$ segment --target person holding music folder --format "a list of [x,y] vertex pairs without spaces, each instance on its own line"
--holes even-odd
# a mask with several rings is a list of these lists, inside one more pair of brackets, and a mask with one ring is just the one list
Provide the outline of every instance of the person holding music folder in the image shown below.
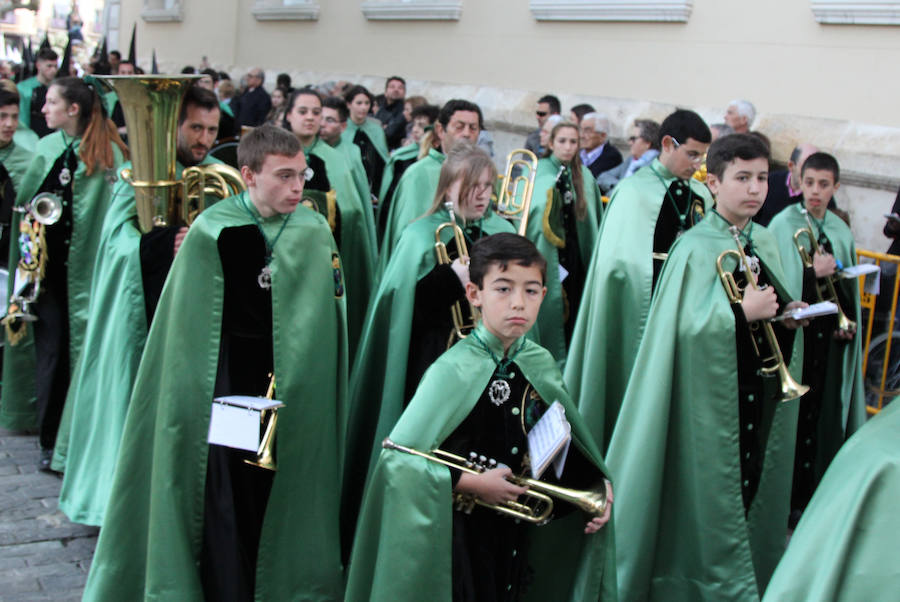
[[[530,241],[513,233],[501,233],[480,239],[472,247],[466,298],[481,311],[481,319],[471,334],[440,357],[429,370],[384,445],[368,484],[349,571],[346,600],[519,600],[525,597],[547,600],[615,600],[614,545],[611,527],[604,528],[611,515],[612,491],[601,456],[567,394],[553,356],[525,336],[537,317],[545,291],[546,261]],[[559,472],[551,466],[541,477],[544,482],[556,482],[570,488],[595,492],[595,503],[589,515],[578,511],[566,500],[554,498],[554,520],[542,527],[502,515],[493,510],[475,505],[470,514],[453,510],[452,495],[474,496],[484,503],[507,505],[527,491],[508,479],[529,469],[529,432],[547,413],[554,414],[551,405],[563,407],[573,438]],[[434,448],[466,457],[471,450],[496,460],[497,466],[476,474],[454,467],[447,467],[410,453],[414,450],[427,453]]]
[[[779,313],[808,305],[791,299],[774,236],[750,220],[766,197],[769,151],[752,135],[737,134],[720,138],[708,149],[708,184],[716,199],[716,208],[675,242],[662,269],[607,457],[618,486],[616,521],[617,537],[628,544],[617,548],[619,598],[625,600],[758,600],[785,546],[798,401],[803,388],[793,380],[800,372],[801,344],[794,331],[801,323],[791,319],[769,322]],[[728,293],[722,281],[733,279],[743,292]]]
[[[10,242],[10,293],[18,299],[11,302],[4,322],[7,339],[4,349],[3,388],[0,404],[0,424],[13,430],[38,427],[41,450],[39,469],[48,471],[70,380],[70,373],[79,355],[85,331],[95,257],[112,187],[117,180],[119,167],[127,150],[105,112],[96,82],[72,77],[55,79],[47,91],[47,100],[42,110],[49,126],[57,131],[39,140],[18,192],[11,227],[16,234]],[[27,209],[37,196],[49,219],[43,224]],[[17,271],[21,281],[32,282],[19,292],[15,284]],[[38,319],[29,323],[28,313]]]
[[549,274],[558,276],[547,280],[547,294],[535,327],[532,331],[535,340],[548,350],[561,364],[565,361],[567,348],[578,311],[588,266],[593,250],[602,207],[599,190],[589,170],[582,164],[578,155],[579,141],[579,129],[574,123],[562,121],[551,129],[548,144],[548,156],[538,161],[534,190],[530,206],[526,235],[537,247],[547,261]]
[[[825,298],[838,304],[845,319],[839,321],[838,316],[824,316],[814,320],[804,331],[803,382],[811,388],[800,400],[790,526],[795,526],[829,463],[845,440],[864,423],[867,418],[861,366],[861,350],[857,327],[861,319],[857,277],[833,279],[830,289],[826,280],[834,278],[839,265],[849,267],[857,264],[854,239],[851,230],[842,219],[827,209],[840,185],[838,162],[831,154],[816,152],[808,157],[802,166],[800,184],[803,196],[801,202],[790,205],[773,218],[769,226],[778,242],[788,283],[810,304]],[[796,239],[812,261],[809,266],[798,250],[794,235],[802,230]],[[832,289],[838,298],[831,296]]]
[[349,357],[352,362],[364,322],[368,300],[373,287],[376,253],[374,219],[367,196],[362,198],[344,153],[334,148],[319,137],[322,124],[322,99],[318,92],[310,88],[302,88],[294,91],[289,98],[283,126],[296,136],[303,146],[308,165],[314,172],[304,189],[304,203],[311,203],[328,219],[343,260],[345,273],[349,346]]
[[569,390],[602,449],[608,447],[624,392],[644,329],[654,286],[665,255],[676,238],[700,221],[713,202],[706,186],[690,178],[702,160],[710,140],[709,128],[695,112],[679,109],[667,117],[660,127],[661,154],[648,165],[618,185],[605,211],[585,283],[581,304],[572,335],[564,376]]
[[482,113],[478,105],[466,100],[452,99],[441,107],[433,131],[420,142],[421,149],[427,149],[427,155],[423,156],[405,171],[400,179],[392,196],[380,200],[378,215],[380,251],[378,273],[382,274],[399,239],[407,225],[427,211],[429,201],[434,198],[442,163],[455,144],[460,141],[476,144],[483,125]]
[[[75,367],[54,455],[53,468],[64,472],[58,507],[74,522],[98,526],[102,524],[111,487],[133,384],[154,312],[177,249],[188,229],[177,225],[158,227],[144,234],[138,225],[134,186],[121,178],[113,188],[110,206],[104,221],[91,290],[87,324],[82,353]],[[192,85],[185,94],[178,119],[175,172],[181,181],[186,167],[221,163],[208,154],[217,135],[220,113],[215,93]],[[149,150],[135,149],[135,154]]]
[[[307,166],[299,139],[282,129],[264,124],[243,137],[237,154],[248,191],[215,204],[196,218],[176,256],[150,330],[133,391],[110,501],[84,594],[85,600],[189,599],[232,600],[342,599],[343,591],[338,515],[341,493],[340,473],[346,414],[345,400],[347,367],[344,293],[340,259],[326,220],[316,212],[300,206]],[[286,404],[279,409],[274,441],[275,471],[244,463],[258,454],[208,443],[212,399],[229,394],[261,396],[273,378],[276,398]]]

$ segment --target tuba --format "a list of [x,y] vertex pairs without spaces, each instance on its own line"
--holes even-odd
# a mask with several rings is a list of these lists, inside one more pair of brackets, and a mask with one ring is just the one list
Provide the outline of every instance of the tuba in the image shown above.
[[[749,324],[752,332],[762,327],[768,350],[761,350],[755,338],[751,336],[756,354],[762,362],[761,374],[767,376],[774,375],[778,377],[780,386],[780,394],[777,401],[786,402],[799,398],[809,391],[809,386],[798,383],[791,376],[786,365],[771,323],[767,321],[759,321]],[[747,276],[747,285],[754,289],[759,290],[752,273],[751,265],[743,250],[740,238],[740,230],[735,226],[730,226],[729,231],[735,240],[738,248],[724,251],[717,258],[716,265],[719,277],[732,304],[740,304],[743,297],[743,291],[737,284],[732,273],[724,269],[723,262],[728,256],[734,256],[742,266]]]
[[[454,499],[457,509],[470,514],[475,504],[498,511],[502,514],[537,525],[547,523],[553,510],[554,499],[571,503],[592,516],[601,516],[606,512],[607,502],[605,487],[598,491],[583,491],[571,489],[526,477],[514,476],[509,479],[512,483],[529,489],[519,499],[525,499],[497,504],[490,504],[470,495],[455,493]],[[421,457],[433,462],[471,474],[478,474],[496,467],[496,462],[471,452],[468,459],[439,449],[434,450],[430,453],[424,452],[400,445],[387,438],[382,442],[382,447]]]
[[[801,257],[804,267],[813,268],[813,256],[820,251],[817,238],[814,234],[815,231],[807,209],[801,207],[801,212],[807,222],[807,227],[798,229],[793,236],[794,243]],[[819,301],[833,301],[838,309],[838,329],[846,331],[855,330],[857,325],[854,321],[850,320],[842,309],[834,285],[834,276],[830,275],[823,278],[823,284],[816,283],[816,294]],[[810,248],[805,248],[800,239],[804,234],[808,237]],[[827,297],[822,293],[824,287]]]
[[183,190],[180,215],[181,221],[186,225],[190,226],[198,214],[215,202],[222,199],[239,194],[244,191],[246,187],[238,171],[233,167],[223,164],[208,164],[185,168],[182,173],[182,184]]
[[[538,164],[538,159],[534,153],[526,149],[515,149],[508,154],[504,173],[500,178],[500,190],[495,209],[498,214],[510,220],[519,220],[518,234],[524,236],[527,228],[527,224]],[[513,174],[518,170],[524,170],[517,175]]]
[[[446,202],[445,206],[450,214],[450,220],[441,224],[435,229],[435,251],[439,265],[448,265],[452,263],[445,244],[441,241],[441,232],[448,227],[452,229],[457,251],[460,259],[468,260],[468,252],[464,232],[456,222],[452,202]],[[469,315],[471,319],[467,320],[464,316],[461,304],[458,300],[451,307],[451,317],[453,325],[453,329],[449,336],[447,344],[447,350],[458,340],[465,338],[471,330],[475,328],[474,320],[475,310],[469,303]]]

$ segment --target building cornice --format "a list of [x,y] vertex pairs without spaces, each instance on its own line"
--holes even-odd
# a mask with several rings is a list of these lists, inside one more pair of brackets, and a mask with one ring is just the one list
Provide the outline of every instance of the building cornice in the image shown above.
[[530,0],[530,10],[537,21],[622,21],[687,22],[691,14],[693,0],[568,0],[564,1],[550,0]]
[[823,24],[880,25],[900,25],[900,2],[868,2],[848,0],[811,0],[811,8],[816,21]]
[[253,16],[259,21],[303,20],[308,21],[313,20],[318,20],[320,9],[319,3],[312,0],[305,0],[299,3],[295,2],[288,5],[282,0],[256,0],[252,10]]
[[365,17],[370,20],[451,20],[456,21],[460,19],[462,8],[462,0],[369,0],[362,3],[362,11]]

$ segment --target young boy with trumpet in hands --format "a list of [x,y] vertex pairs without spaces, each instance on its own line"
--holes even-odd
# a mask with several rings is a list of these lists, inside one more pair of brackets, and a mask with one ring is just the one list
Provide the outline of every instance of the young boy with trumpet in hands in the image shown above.
[[629,544],[619,548],[617,562],[620,600],[758,600],[783,550],[788,513],[797,406],[801,387],[787,369],[800,367],[794,335],[799,322],[775,315],[807,304],[790,300],[775,239],[766,229],[751,221],[766,199],[769,150],[755,137],[738,133],[718,139],[707,151],[708,185],[716,200],[715,209],[675,242],[662,269],[608,456],[619,490],[616,518],[617,536]]
[[[524,337],[534,323],[545,294],[546,261],[529,240],[511,233],[501,233],[478,240],[471,249],[466,297],[482,314],[476,329],[432,364],[387,440],[368,482],[351,560],[346,600],[516,600],[525,599],[584,600],[615,600],[614,550],[611,528],[601,528],[610,520],[612,492],[600,454],[566,392],[559,370],[550,352]],[[571,443],[559,466],[547,468],[540,480],[588,493],[597,501],[587,519],[567,499],[553,498],[555,519],[545,526],[543,516],[533,520],[527,509],[521,521],[497,512],[505,511],[530,495],[517,477],[530,467],[528,433],[547,415],[559,410],[558,400],[571,427]],[[436,460],[444,451],[463,457],[453,468]],[[465,459],[472,451],[484,470],[470,470]],[[453,498],[462,503],[453,510]]]
[[818,151],[808,157],[801,167],[801,200],[778,213],[768,226],[778,241],[788,282],[810,303],[826,300],[838,303],[841,313],[814,320],[804,332],[803,380],[811,389],[800,400],[790,522],[791,529],[796,525],[832,459],[846,439],[866,421],[865,400],[861,367],[860,339],[857,335],[860,313],[857,277],[842,278],[836,274],[843,268],[857,265],[855,243],[850,227],[838,216],[827,209],[835,193],[840,187],[838,162],[832,155]]

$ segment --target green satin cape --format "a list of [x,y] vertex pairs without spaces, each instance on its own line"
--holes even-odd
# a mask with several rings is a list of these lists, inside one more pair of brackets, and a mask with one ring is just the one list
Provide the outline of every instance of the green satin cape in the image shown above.
[[[112,492],[85,591],[84,600],[204,599],[197,564],[202,541],[208,427],[218,363],[224,291],[217,239],[224,228],[254,224],[240,199],[250,204],[245,193],[218,203],[197,217],[172,265],[148,336],[129,407]],[[278,411],[277,440],[278,464],[262,528],[256,575],[256,600],[336,600],[343,595],[339,542],[340,475],[346,416],[346,339],[344,298],[335,298],[334,243],[326,220],[306,207],[298,207],[281,235],[271,264],[273,339],[277,398],[287,405]],[[282,226],[282,215],[260,220],[270,241]]]
[[33,152],[39,139],[36,133],[20,121],[13,138],[14,142],[18,145],[28,150],[29,152]]
[[[624,544],[617,548],[619,595],[622,600],[758,600],[784,548],[789,509],[798,402],[778,403],[764,453],[762,474],[756,496],[745,519],[740,469],[737,361],[734,314],[716,271],[716,259],[723,250],[737,248],[724,220],[711,214],[676,241],[663,268],[606,459],[618,483],[614,508],[617,534]],[[752,227],[753,242],[773,285],[782,298],[788,298],[775,238],[758,224]],[[802,364],[802,341],[795,335],[791,365],[796,379]],[[737,264],[731,257],[723,265],[731,271]],[[791,358],[791,349],[782,352]]]
[[[402,452],[382,450],[367,489],[350,566],[346,601],[416,600],[451,601],[451,539],[452,513],[450,471],[445,467]],[[594,535],[583,534],[585,519],[578,511],[568,517],[531,530],[530,564],[535,568],[535,579],[527,598],[537,600],[615,600],[614,541],[612,522]],[[424,451],[438,447],[467,416],[482,393],[496,367],[487,352],[469,336],[440,357],[427,371],[412,401],[389,435],[394,442]],[[557,399],[565,407],[576,447],[604,474],[608,475],[598,450],[566,392],[552,355],[528,340],[514,360],[528,380],[548,404]],[[496,354],[504,355],[500,341],[479,324],[477,333]]]
[[28,147],[18,142],[14,137],[13,141],[9,144],[13,147],[8,146],[0,150],[0,154],[7,153],[3,163],[13,182],[14,189],[17,193],[21,186],[24,176],[28,169],[34,157],[34,147]]
[[34,89],[42,85],[35,75],[23,81],[18,83],[17,87],[20,98],[19,106],[20,110],[19,122],[25,126],[30,128],[30,121],[31,97]]
[[[368,208],[372,214],[371,192],[369,190],[367,176],[362,161],[360,149],[354,144],[348,143],[339,137],[337,144],[333,147],[342,153],[346,160],[352,175],[357,193],[362,201],[364,206]],[[373,228],[374,226],[374,216],[373,219]]]
[[382,123],[378,120],[368,116],[362,125],[358,125],[350,119],[347,120],[347,126],[342,134],[342,139],[352,144],[357,130],[362,130],[368,137],[384,162],[387,163],[389,156],[388,146]]
[[[85,165],[79,160],[72,181],[74,205],[67,274],[70,340],[70,365],[74,367],[80,353],[87,317],[95,255],[99,244],[102,226],[109,203],[112,186],[106,179],[106,170],[99,168],[90,176],[86,176]],[[25,339],[13,347],[7,339],[4,349],[2,401],[0,399],[0,426],[14,430],[30,429],[36,426],[35,387],[35,361],[31,327],[28,331]],[[55,161],[65,151],[66,145],[62,132],[58,131],[43,137],[38,143],[27,171],[17,192],[16,206],[23,206],[32,199],[48,175]],[[19,259],[18,237],[12,237],[8,265],[15,266]],[[116,175],[123,157],[117,146],[113,145]],[[18,232],[21,213],[14,212],[11,227],[14,232]],[[10,291],[12,287],[15,270],[10,270]],[[77,138],[72,151],[77,154],[79,142]]]
[[[448,211],[442,210],[414,222],[406,229],[397,246],[397,252],[387,268],[372,299],[351,376],[350,389],[350,421],[348,433],[347,470],[345,485],[348,491],[356,490],[356,496],[350,496],[349,515],[355,516],[358,499],[362,492],[362,486],[370,467],[378,455],[378,442],[389,433],[402,413],[415,297],[416,284],[436,266],[434,231],[440,224],[449,221]],[[494,214],[484,219],[482,226],[486,234],[515,231],[510,223]],[[446,244],[451,238],[451,232],[445,228],[442,232],[442,239]]]
[[[88,320],[82,352],[73,373],[53,458],[54,469],[64,472],[58,507],[74,522],[98,526],[102,523],[110,491],[130,397],[148,331],[140,254],[141,232],[137,225],[134,187],[120,179],[113,190],[110,206],[105,219],[94,271]],[[201,164],[222,163],[208,155]],[[176,164],[177,173],[181,173],[183,166]]]
[[411,159],[415,160],[418,155],[420,148],[418,143],[411,143],[393,151],[385,166],[381,187],[378,194],[379,202],[379,213],[380,215],[381,202],[385,199],[388,189],[393,178],[395,163],[399,161],[407,161]]
[[[841,357],[841,372],[829,372],[825,379],[823,404],[838,403],[842,406],[842,422],[837,429],[827,429],[823,432],[843,431],[846,438],[864,424],[867,416],[861,365],[861,332],[858,328],[854,341],[847,343],[840,343],[831,338],[828,342],[830,357]],[[788,284],[793,287],[793,295],[800,299],[803,283],[803,266],[801,258],[793,242],[793,235],[798,229],[808,227],[806,220],[800,212],[802,208],[801,203],[794,203],[777,214],[768,227],[777,239]],[[835,257],[845,266],[857,265],[855,245],[852,233],[844,221],[827,210],[824,222],[825,234],[832,243]],[[858,279],[854,278],[839,281],[845,297],[853,302],[853,308],[843,307],[849,318],[861,326],[861,315],[859,302]],[[827,459],[820,458],[818,463],[824,467],[844,441],[832,441],[823,452],[827,455]],[[808,238],[801,237],[801,242],[808,247]],[[816,300],[806,299],[811,303]],[[840,387],[835,386],[840,381]]]
[[897,600],[900,571],[895,560],[900,552],[900,515],[897,511],[897,501],[900,496],[900,404],[893,402],[847,441],[833,460],[795,530],[786,552],[772,578],[764,598],[766,602],[800,602],[853,601],[886,602]]
[[[549,194],[557,204],[562,202],[555,185],[560,163],[554,156],[538,161],[534,190],[530,206],[526,235],[537,247],[547,261],[547,293],[542,303],[540,313],[532,330],[533,340],[548,350],[562,367],[566,359],[566,344],[563,318],[565,309],[562,294],[562,284],[559,278],[559,260],[558,247],[548,239],[545,224],[545,213]],[[587,210],[586,219],[575,222],[581,259],[586,269],[590,263],[597,233],[598,216],[597,209],[602,204],[597,186],[589,170],[581,165],[581,170]]]
[[383,274],[392,253],[407,225],[427,212],[433,204],[442,165],[446,156],[434,149],[430,149],[428,154],[409,167],[402,175],[395,190],[388,212],[385,229],[381,243],[377,274],[380,278]]
[[[564,377],[568,388],[602,450],[608,447],[650,308],[653,270],[653,239],[657,221],[667,188],[676,178],[657,159],[651,164],[663,176],[663,183],[651,169],[642,169],[618,184],[604,214],[585,284],[581,305],[572,336]],[[706,210],[712,206],[712,198],[704,184],[690,179],[692,191],[706,200]]]
[[346,283],[347,321],[349,349],[348,360],[352,361],[364,321],[369,297],[374,286],[374,277],[377,249],[375,240],[374,219],[368,196],[360,197],[348,162],[343,152],[337,150],[317,137],[314,143],[304,152],[317,156],[325,162],[330,185],[336,192],[336,202],[340,215],[340,252],[343,263],[344,277]]

